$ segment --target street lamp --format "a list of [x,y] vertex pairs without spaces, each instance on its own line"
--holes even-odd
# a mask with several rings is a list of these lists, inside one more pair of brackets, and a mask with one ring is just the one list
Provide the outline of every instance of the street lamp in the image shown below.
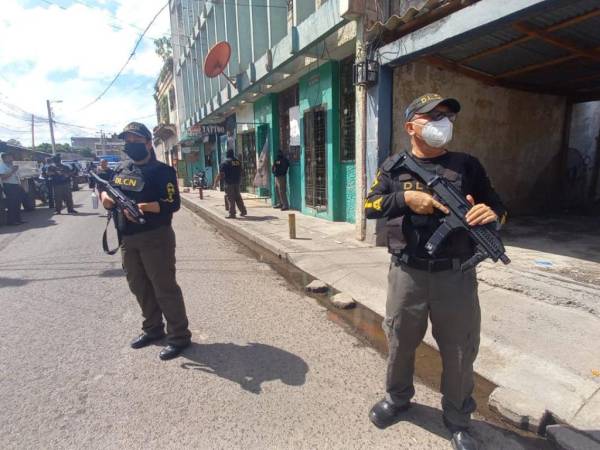
[[52,152],[54,156],[56,153],[55,139],[54,136],[53,122],[51,106],[52,103],[62,103],[62,100],[48,100],[46,101],[47,105],[48,116],[50,131],[52,148]]

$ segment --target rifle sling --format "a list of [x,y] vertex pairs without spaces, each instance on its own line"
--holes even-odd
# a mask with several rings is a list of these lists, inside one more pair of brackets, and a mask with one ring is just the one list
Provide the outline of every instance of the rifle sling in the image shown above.
[[111,250],[108,245],[107,234],[108,227],[113,217],[113,211],[109,211],[108,217],[105,229],[103,233],[102,240],[102,244],[103,250],[106,254],[110,255],[114,255],[120,249],[122,240],[121,235],[117,227],[115,227],[117,231],[118,246]]

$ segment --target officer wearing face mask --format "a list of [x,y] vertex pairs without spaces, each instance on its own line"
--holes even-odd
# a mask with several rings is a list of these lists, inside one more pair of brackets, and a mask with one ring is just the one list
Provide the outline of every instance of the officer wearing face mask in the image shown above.
[[[175,235],[171,225],[173,213],[180,209],[180,201],[176,173],[172,167],[156,160],[152,147],[152,135],[145,125],[132,121],[118,137],[125,140],[124,151],[130,158],[119,165],[110,183],[122,191],[126,196],[135,201],[145,219],[145,224],[136,223],[128,214],[115,220],[122,239],[121,244],[122,261],[130,289],[139,303],[144,320],[142,327],[143,333],[131,342],[131,347],[137,350],[165,337],[163,315],[167,326],[167,346],[158,354],[161,360],[176,358],[190,343],[191,336],[182,293],[175,276]],[[107,209],[113,209],[115,204],[106,192],[101,192],[102,205]]]
[[[388,248],[392,258],[388,279],[388,292],[383,327],[389,343],[385,398],[374,405],[369,414],[370,420],[381,429],[393,425],[410,405],[410,401],[415,393],[413,382],[415,351],[425,334],[429,317],[432,323],[432,331],[440,351],[444,367],[441,384],[443,417],[445,424],[452,434],[452,444],[455,449],[470,450],[478,448],[475,439],[469,434],[470,416],[476,407],[473,397],[473,365],[478,351],[480,328],[480,313],[475,268],[463,273],[459,266],[474,254],[474,246],[466,231],[458,231],[448,237],[434,258],[429,255],[424,246],[449,210],[433,196],[424,182],[404,168],[395,166],[391,157],[383,163],[376,176],[365,204],[366,216],[371,219],[387,218]],[[461,191],[472,206],[466,217],[471,226],[504,220],[506,212],[481,163],[472,155],[448,151],[446,146],[452,138],[454,122],[461,108],[457,100],[434,94],[426,94],[414,100],[406,109],[404,129],[411,137],[411,154],[422,167],[447,179]]]

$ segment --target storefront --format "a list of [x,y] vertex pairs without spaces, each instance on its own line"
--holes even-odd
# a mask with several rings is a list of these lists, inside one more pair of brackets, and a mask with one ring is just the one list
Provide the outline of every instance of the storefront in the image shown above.
[[354,222],[355,184],[354,141],[354,99],[351,72],[352,58],[341,62],[329,61],[300,79],[299,88],[300,145],[301,153],[300,160],[302,188],[301,193],[303,213],[325,218],[335,221]]

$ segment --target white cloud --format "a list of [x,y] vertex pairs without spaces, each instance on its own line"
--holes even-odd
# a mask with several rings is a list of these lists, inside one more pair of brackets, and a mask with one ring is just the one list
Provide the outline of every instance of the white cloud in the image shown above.
[[[162,61],[154,52],[154,45],[151,39],[143,39],[133,59],[124,72],[123,76],[101,100],[89,108],[80,111],[81,107],[91,102],[108,84],[127,59],[140,33],[139,28],[144,29],[167,0],[120,0],[114,17],[107,2],[96,1],[98,7],[89,7],[76,3],[64,9],[54,6],[23,7],[17,0],[3,0],[0,28],[0,98],[40,115],[45,115],[45,99],[61,99],[64,103],[55,105],[56,120],[112,131],[116,131],[131,119],[152,114],[154,110],[152,85],[162,66]],[[159,37],[169,33],[168,7],[148,32],[148,36]],[[27,125],[0,112],[0,125],[22,130]],[[74,130],[57,126],[56,139],[60,142],[67,142]],[[31,143],[28,134],[16,136],[0,128],[0,139],[19,138],[25,144]],[[47,126],[39,126],[36,142],[49,141]],[[146,119],[149,126],[154,125],[155,119]],[[150,88],[131,90],[144,84]]]

